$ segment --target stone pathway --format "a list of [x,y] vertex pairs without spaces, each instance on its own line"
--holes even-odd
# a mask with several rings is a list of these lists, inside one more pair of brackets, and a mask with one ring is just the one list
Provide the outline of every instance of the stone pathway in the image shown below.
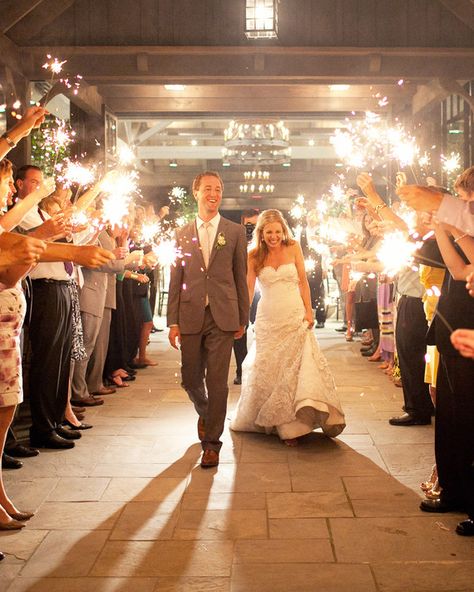
[[[419,510],[418,483],[427,477],[433,461],[432,427],[391,428],[386,419],[400,412],[402,395],[374,365],[359,357],[359,343],[346,344],[331,324],[317,334],[334,372],[349,426],[335,441],[314,432],[296,449],[285,448],[275,437],[252,434],[232,434],[226,428],[219,469],[203,470],[199,467],[200,449],[196,435],[196,416],[179,385],[179,357],[167,345],[165,332],[153,335],[150,350],[160,366],[141,371],[132,386],[106,398],[106,405],[87,412],[87,421],[95,425],[71,451],[43,451],[38,458],[27,459],[22,470],[4,472],[8,490],[21,509],[37,509],[36,515],[20,533],[0,533],[0,547],[8,556],[0,565],[0,590],[11,592],[315,592],[456,592],[473,590],[474,541],[457,536],[453,530],[461,515],[423,515]],[[239,395],[239,387],[231,386],[230,413]]]

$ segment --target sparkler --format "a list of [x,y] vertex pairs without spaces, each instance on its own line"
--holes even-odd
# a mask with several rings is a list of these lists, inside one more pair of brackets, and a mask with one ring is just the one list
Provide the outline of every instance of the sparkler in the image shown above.
[[443,155],[441,156],[442,166],[443,170],[449,175],[453,173],[461,167],[461,158],[460,154],[452,152],[449,157]]
[[118,173],[111,178],[107,176],[101,183],[101,191],[106,194],[102,202],[102,217],[104,221],[117,226],[123,226],[124,220],[128,215],[131,202],[134,194],[138,192],[137,180],[138,176],[136,172],[129,173]]
[[82,165],[76,161],[66,160],[64,169],[58,177],[63,186],[67,188],[76,183],[79,187],[90,185],[94,180],[94,172],[90,169]]
[[346,165],[357,169],[364,168],[375,168],[379,166],[386,166],[387,160],[395,160],[399,162],[401,167],[411,166],[419,153],[419,149],[414,138],[399,124],[391,127],[378,115],[368,111],[364,120],[353,122],[347,121],[344,132],[338,128],[330,140],[338,156]]
[[382,243],[376,253],[377,257],[382,263],[384,267],[383,273],[389,277],[393,277],[402,269],[413,264],[414,254],[421,244],[409,241],[404,233],[399,231],[386,234],[383,238]]
[[118,149],[117,154],[120,165],[128,166],[132,165],[135,161],[136,157],[133,151],[129,146],[125,145],[121,145]]
[[155,221],[151,221],[149,222],[144,222],[141,228],[140,233],[142,241],[147,244],[153,242],[160,233],[161,229],[159,222]]
[[158,260],[160,267],[175,265],[178,259],[182,258],[183,256],[180,248],[178,248],[175,240],[170,238],[163,238],[159,243],[154,245],[152,249]]

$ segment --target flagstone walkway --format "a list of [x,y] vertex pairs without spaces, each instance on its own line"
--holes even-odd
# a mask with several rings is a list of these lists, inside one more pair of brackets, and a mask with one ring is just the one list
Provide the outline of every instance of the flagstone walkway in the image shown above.
[[[23,469],[4,472],[8,490],[21,509],[36,509],[36,515],[21,532],[0,533],[0,548],[8,556],[0,565],[0,590],[7,592],[359,592],[456,592],[473,590],[474,541],[457,536],[453,530],[462,515],[428,515],[420,513],[418,483],[427,477],[433,462],[433,428],[428,426],[403,428],[390,426],[386,419],[400,412],[402,395],[375,366],[359,356],[359,343],[347,344],[331,324],[316,333],[332,367],[347,417],[347,429],[334,441],[314,432],[296,449],[288,449],[274,437],[252,434],[231,434],[226,426],[219,469],[204,470],[199,467],[200,447],[196,437],[196,415],[179,385],[179,355],[166,345],[166,332],[153,335],[150,350],[160,366],[141,371],[132,386],[107,397],[105,405],[88,411],[86,420],[94,425],[71,451],[45,451],[35,458],[25,460]],[[239,387],[231,386],[229,417],[239,394]]]

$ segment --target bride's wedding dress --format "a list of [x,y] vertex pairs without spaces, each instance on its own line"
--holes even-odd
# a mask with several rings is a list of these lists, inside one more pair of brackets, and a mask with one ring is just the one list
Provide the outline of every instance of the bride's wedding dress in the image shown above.
[[305,311],[299,288],[298,272],[294,263],[286,263],[275,269],[269,266],[264,267],[258,277],[261,293],[255,325],[255,340],[243,364],[241,396],[231,426],[233,430],[271,433],[276,431],[281,439],[291,439],[308,433],[320,426],[326,435],[333,437],[341,433],[345,426],[344,414],[337,396],[334,381],[326,360],[320,349],[313,332],[303,320]]

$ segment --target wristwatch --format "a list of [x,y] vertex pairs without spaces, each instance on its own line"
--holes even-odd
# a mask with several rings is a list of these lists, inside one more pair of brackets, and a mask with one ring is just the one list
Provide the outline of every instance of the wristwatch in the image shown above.
[[1,138],[5,139],[5,140],[10,147],[12,148],[16,147],[16,143],[13,140],[8,134],[6,131],[4,134],[2,134]]

